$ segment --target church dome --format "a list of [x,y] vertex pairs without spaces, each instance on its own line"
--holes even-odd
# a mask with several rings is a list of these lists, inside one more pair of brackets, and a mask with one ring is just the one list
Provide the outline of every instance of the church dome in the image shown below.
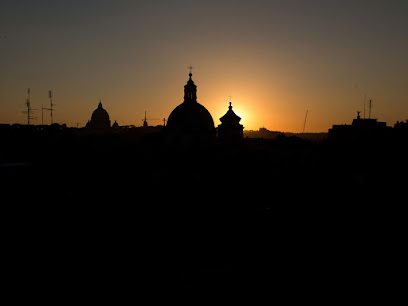
[[167,126],[168,129],[173,129],[193,131],[212,131],[214,128],[214,123],[211,115],[205,107],[198,103],[186,103],[184,102],[175,108],[170,115],[168,119]]
[[91,117],[90,126],[93,127],[101,128],[106,127],[110,127],[110,120],[108,112],[102,107],[102,103],[100,102],[99,101],[98,107],[93,113]]
[[212,117],[208,110],[204,106],[200,104],[196,101],[196,86],[191,78],[192,74],[190,73],[190,78],[185,86],[185,91],[184,102],[176,107],[172,112],[168,118],[167,127],[168,130],[175,130],[189,132],[214,132],[214,122]]

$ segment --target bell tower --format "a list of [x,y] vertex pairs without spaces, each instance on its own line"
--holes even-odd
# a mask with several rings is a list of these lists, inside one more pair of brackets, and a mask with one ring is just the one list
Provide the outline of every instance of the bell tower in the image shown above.
[[230,145],[237,144],[241,142],[243,138],[243,126],[239,123],[242,118],[238,117],[232,109],[232,104],[230,101],[227,113],[222,117],[220,119],[221,123],[218,127],[218,140],[224,144]]

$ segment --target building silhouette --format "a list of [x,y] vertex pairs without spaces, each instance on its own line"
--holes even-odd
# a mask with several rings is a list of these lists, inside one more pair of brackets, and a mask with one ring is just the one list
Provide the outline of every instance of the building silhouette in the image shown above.
[[103,108],[101,101],[100,101],[97,108],[93,113],[91,117],[91,119],[86,125],[87,128],[96,129],[102,129],[109,128],[111,127],[111,123],[108,112]]
[[386,125],[386,122],[380,122],[376,119],[366,119],[360,117],[360,113],[358,110],[357,114],[357,118],[354,119],[351,125],[334,125],[329,131],[329,139],[368,139],[383,136],[388,132],[391,128]]
[[218,140],[223,143],[229,144],[238,143],[243,140],[243,132],[244,126],[239,123],[241,118],[235,114],[232,108],[231,102],[230,101],[227,113],[222,117],[220,119],[221,123],[218,127]]
[[216,132],[213,119],[211,115],[205,107],[197,102],[197,87],[192,79],[192,73],[190,72],[188,81],[184,88],[184,101],[172,111],[168,118],[166,129],[166,137],[169,144],[186,147],[197,146],[201,147],[209,144],[215,141]]

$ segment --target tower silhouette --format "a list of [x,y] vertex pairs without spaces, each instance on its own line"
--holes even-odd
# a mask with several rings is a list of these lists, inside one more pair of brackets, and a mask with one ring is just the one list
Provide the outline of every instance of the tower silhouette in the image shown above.
[[221,123],[218,127],[218,140],[223,143],[227,143],[229,144],[236,143],[240,142],[243,138],[243,125],[239,124],[241,118],[235,114],[235,113],[232,109],[232,104],[230,101],[227,113],[222,117],[220,119]]

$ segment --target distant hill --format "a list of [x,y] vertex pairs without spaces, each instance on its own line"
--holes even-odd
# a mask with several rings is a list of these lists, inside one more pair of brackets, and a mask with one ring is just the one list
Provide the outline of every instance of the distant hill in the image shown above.
[[287,132],[271,131],[267,129],[263,128],[261,128],[257,131],[251,130],[244,130],[244,138],[254,138],[275,139],[282,136],[287,137],[296,137],[309,140],[310,141],[314,142],[319,143],[327,139],[328,135],[328,133],[296,133]]

